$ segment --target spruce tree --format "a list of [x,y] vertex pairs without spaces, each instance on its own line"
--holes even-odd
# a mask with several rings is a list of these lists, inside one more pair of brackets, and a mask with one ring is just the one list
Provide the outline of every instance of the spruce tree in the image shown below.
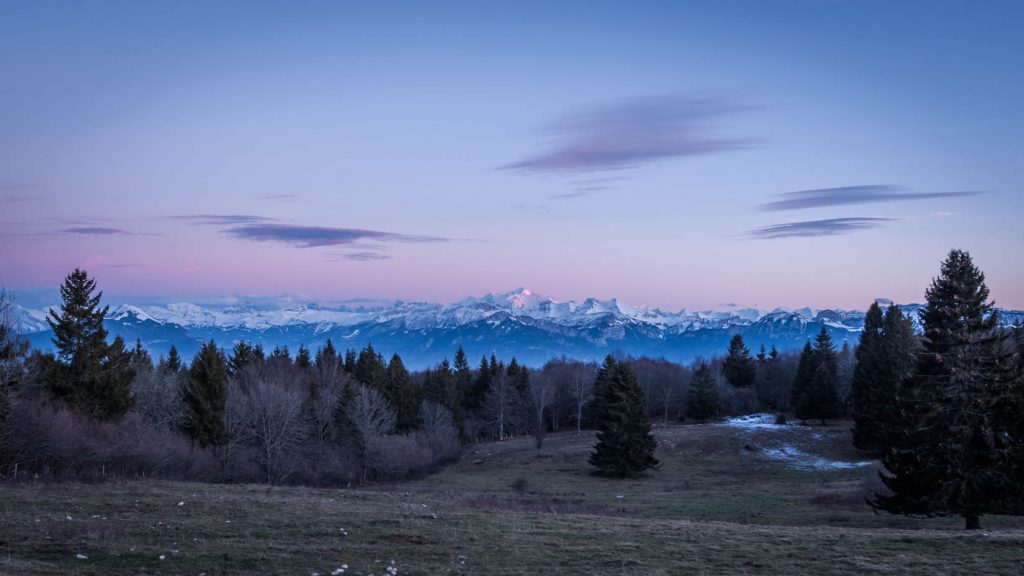
[[899,444],[903,428],[906,423],[900,407],[900,393],[905,381],[913,375],[917,364],[917,355],[920,345],[912,322],[897,305],[891,305],[885,315],[883,327],[884,357],[884,378],[875,395],[876,417],[885,435],[883,449]]
[[463,415],[467,412],[470,403],[469,400],[474,391],[473,388],[474,384],[473,373],[464,350],[460,345],[455,353],[453,366],[455,377],[455,385],[457,389],[460,402],[460,411]]
[[301,343],[295,359],[295,364],[300,370],[307,371],[311,370],[312,366],[312,357],[309,348],[305,346],[306,345]]
[[258,362],[256,351],[255,347],[245,341],[237,341],[234,346],[228,360],[228,367],[230,376],[237,376],[245,367]]
[[[871,304],[865,316],[864,326],[856,351],[856,365],[854,370],[851,395],[854,421],[853,442],[856,447],[863,449],[877,449],[885,444],[887,432],[878,415],[883,388],[889,385],[885,381],[886,354],[883,330],[883,312],[876,301]],[[895,403],[895,394],[889,400],[890,404]]]
[[756,375],[756,365],[740,334],[736,334],[731,339],[727,354],[722,363],[722,370],[725,377],[733,387],[750,387],[754,382]]
[[686,416],[691,419],[697,420],[701,422],[717,416],[719,404],[719,397],[711,369],[705,360],[700,359],[696,365],[687,394],[686,405]]
[[141,339],[137,338],[134,348],[130,351],[132,365],[136,372],[145,371],[153,370],[153,363],[152,358],[148,351],[142,345]]
[[491,383],[493,375],[487,360],[486,356],[482,356],[479,368],[477,369],[470,392],[464,397],[464,405],[468,413],[479,411],[483,405],[488,393],[491,388]]
[[648,469],[659,467],[659,463],[654,454],[657,444],[651,432],[651,427],[645,413],[645,404],[642,389],[628,364],[615,362],[612,357],[608,356],[599,372],[594,388],[595,420],[598,430],[596,447],[588,462],[602,475],[622,478],[638,476]]
[[364,462],[366,448],[365,441],[358,427],[351,417],[351,410],[355,401],[356,389],[356,383],[350,380],[345,380],[333,414],[338,438],[352,449],[358,462]]
[[[804,364],[803,353],[801,357],[801,364],[798,368],[798,378],[802,376],[806,379],[794,407],[797,418],[802,420],[817,419],[824,425],[827,418],[833,417],[838,413],[837,376],[837,364],[836,351],[829,335],[823,324],[809,358],[809,366]],[[800,374],[801,367],[805,372]]]
[[808,393],[815,368],[814,363],[814,350],[809,340],[807,340],[799,356],[798,365],[791,388],[790,406],[799,414],[800,406],[804,405],[804,396]]
[[395,412],[395,430],[400,433],[410,432],[420,427],[420,402],[418,392],[409,375],[400,357],[396,352],[388,364],[383,382],[382,394]]
[[353,374],[356,381],[366,386],[378,388],[383,384],[385,367],[382,358],[374,349],[372,344],[368,344],[359,354],[355,362]]
[[351,349],[346,349],[344,357],[344,370],[349,374],[354,374],[356,366],[357,360],[357,356],[355,351]]
[[194,357],[190,367],[180,384],[180,395],[185,411],[183,431],[202,447],[225,445],[228,441],[226,418],[228,391],[228,365],[224,354],[212,340],[203,344],[198,354]]
[[168,373],[176,373],[182,370],[182,364],[179,353],[174,345],[171,345],[166,361],[163,364],[163,369]]
[[57,361],[46,378],[47,387],[52,397],[66,403],[73,409],[99,420],[113,420],[122,417],[133,406],[134,398],[131,394],[131,386],[135,373],[130,352],[125,348],[123,340],[119,336],[110,344],[106,343],[107,332],[103,325],[109,307],[100,305],[102,292],[96,292],[96,282],[84,271],[76,268],[65,280],[61,287],[62,304],[60,314],[51,309],[47,322],[54,334],[53,342],[57,350]]
[[935,278],[926,292],[927,305],[920,313],[924,334],[914,373],[900,390],[900,406],[905,423],[898,443],[884,454],[882,479],[892,494],[875,496],[871,503],[875,508],[911,516],[963,515],[966,529],[980,529],[980,517],[987,513],[1020,513],[1021,488],[1014,478],[1014,458],[1021,453],[1021,420],[1024,416],[1018,403],[1014,408],[1020,377],[1005,346],[983,273],[975,267],[969,253],[953,249],[942,265],[939,277]]
[[332,367],[336,365],[341,365],[343,362],[333,344],[332,339],[327,339],[325,345],[318,350],[313,362],[319,367],[325,367],[329,362]]

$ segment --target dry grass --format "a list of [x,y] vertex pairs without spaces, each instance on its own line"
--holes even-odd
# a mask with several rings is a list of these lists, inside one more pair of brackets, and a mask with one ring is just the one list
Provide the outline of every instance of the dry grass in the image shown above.
[[[825,472],[789,469],[758,454],[757,447],[785,441],[811,453],[852,461],[865,458],[846,446],[843,428],[752,433],[708,425],[659,429],[661,469],[639,480],[617,481],[591,477],[585,463],[593,438],[552,433],[539,458],[529,438],[472,446],[463,461],[427,479],[351,490],[234,486],[148,481],[102,484],[0,485],[0,574],[326,574],[346,563],[350,574],[380,574],[393,559],[401,574],[855,574],[1018,574],[1024,570],[1024,529],[1016,519],[984,518],[988,533],[965,533],[956,519],[914,520],[875,515],[861,503],[870,471],[864,468]],[[524,490],[512,486],[518,477],[529,479]]]

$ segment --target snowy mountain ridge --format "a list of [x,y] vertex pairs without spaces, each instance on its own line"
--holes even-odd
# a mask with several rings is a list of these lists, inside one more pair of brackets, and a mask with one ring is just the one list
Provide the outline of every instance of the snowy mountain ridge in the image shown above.
[[[137,337],[156,354],[164,353],[172,343],[187,355],[197,349],[202,340],[213,339],[227,347],[239,339],[260,342],[267,346],[286,345],[293,349],[302,344],[315,348],[331,337],[337,346],[359,348],[370,342],[386,353],[398,352],[414,366],[439,361],[460,345],[473,355],[497,353],[535,363],[560,355],[595,360],[610,352],[659,356],[679,361],[720,352],[733,334],[740,332],[751,347],[776,345],[784,350],[799,346],[825,326],[839,344],[857,342],[865,312],[827,309],[764,310],[730,307],[724,310],[675,311],[625,304],[614,298],[606,300],[557,301],[524,289],[466,298],[452,304],[400,301],[382,303],[370,301],[324,306],[312,302],[195,304],[186,302],[163,304],[122,304],[111,308],[107,318],[108,330],[133,342]],[[49,348],[49,329],[46,323],[47,308],[20,309],[24,329],[36,347]],[[1024,311],[1001,311],[1004,323],[1024,320]],[[912,304],[902,307],[915,321],[921,305]]]

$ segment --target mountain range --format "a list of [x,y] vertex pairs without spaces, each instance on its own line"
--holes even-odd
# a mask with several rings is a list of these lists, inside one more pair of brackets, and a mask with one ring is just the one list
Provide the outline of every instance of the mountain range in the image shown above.
[[[133,344],[138,338],[154,357],[166,354],[173,344],[185,358],[190,358],[205,340],[212,339],[227,349],[240,340],[261,343],[266,350],[285,345],[294,353],[302,343],[314,351],[330,338],[337,349],[359,349],[370,343],[387,357],[397,352],[409,368],[423,368],[450,357],[462,345],[471,361],[492,353],[501,358],[515,357],[521,362],[535,367],[554,357],[564,356],[584,360],[599,360],[610,353],[664,358],[682,363],[723,353],[732,335],[740,333],[752,351],[776,345],[781,352],[798,348],[824,326],[838,346],[857,343],[865,312],[833,309],[764,310],[732,307],[723,310],[673,311],[624,304],[616,299],[559,302],[522,289],[449,303],[353,301],[327,306],[309,302],[245,300],[224,304],[171,303],[112,306],[106,320],[107,330]],[[45,320],[49,308],[19,308],[23,329],[34,348],[52,349],[52,334]],[[1000,310],[1002,324],[1024,323],[1024,311]],[[901,306],[916,324],[921,304]]]

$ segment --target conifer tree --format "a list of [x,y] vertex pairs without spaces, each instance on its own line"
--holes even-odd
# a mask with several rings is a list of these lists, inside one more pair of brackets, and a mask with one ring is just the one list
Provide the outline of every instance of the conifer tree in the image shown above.
[[697,420],[701,422],[717,416],[719,404],[719,397],[711,369],[705,360],[699,359],[696,365],[687,394],[686,405],[686,416],[691,419]]
[[926,292],[927,305],[920,313],[924,334],[914,373],[900,390],[900,406],[905,423],[899,443],[884,453],[882,480],[893,494],[876,496],[871,503],[875,508],[908,515],[961,515],[967,529],[980,529],[980,517],[987,513],[1021,513],[1022,488],[1014,480],[1014,457],[1021,454],[1020,420],[1024,417],[1017,402],[1020,376],[998,330],[998,318],[982,272],[975,267],[969,253],[953,249],[942,265],[939,277],[935,278]]
[[722,370],[725,377],[733,387],[750,387],[754,382],[756,375],[756,365],[740,334],[736,334],[731,339],[727,354],[722,363]]
[[454,424],[461,435],[463,431],[465,416],[462,406],[463,402],[462,392],[457,381],[457,375],[446,357],[433,371],[429,371],[424,384],[424,398],[440,404],[451,411]]
[[395,412],[395,428],[397,432],[402,433],[420,428],[420,402],[418,392],[413,384],[400,356],[396,352],[388,364],[383,382],[382,394]]
[[383,383],[385,368],[382,358],[374,349],[372,344],[368,344],[359,354],[355,362],[353,374],[356,381],[366,386],[379,388]]
[[791,389],[790,405],[796,410],[803,404],[805,396],[810,388],[814,370],[814,354],[813,347],[808,339],[799,356],[798,366],[794,378]]
[[148,351],[142,345],[141,339],[137,338],[134,348],[130,351],[132,365],[136,372],[153,370],[153,365],[152,358]]
[[106,343],[107,332],[103,325],[109,306],[100,307],[101,292],[96,292],[96,282],[84,271],[76,268],[65,280],[61,287],[62,304],[60,314],[51,309],[47,322],[54,334],[53,342],[57,350],[57,361],[47,379],[47,387],[51,396],[66,403],[74,409],[99,420],[111,420],[123,417],[134,403],[131,386],[135,373],[130,352],[125,348],[123,340],[119,336],[110,344]]
[[333,344],[332,339],[327,339],[325,345],[318,350],[316,355],[314,361],[317,366],[324,366],[326,361],[327,362],[342,364],[343,362]]
[[166,361],[163,364],[163,370],[168,373],[176,373],[182,370],[182,364],[179,353],[174,345],[171,345]]
[[228,440],[226,419],[228,390],[228,364],[223,351],[218,348],[212,339],[203,345],[191,364],[180,384],[180,397],[185,409],[183,431],[201,446],[205,447],[225,445]]
[[838,411],[837,380],[837,364],[836,351],[829,335],[823,324],[809,358],[809,366],[804,365],[803,353],[801,357],[801,365],[798,369],[798,378],[801,377],[800,368],[805,370],[803,377],[808,378],[803,384],[803,388],[794,406],[796,415],[800,420],[819,419],[824,426],[826,418],[834,417]]
[[295,359],[295,364],[300,370],[309,371],[312,367],[312,357],[309,348],[305,346],[306,345],[301,343]]
[[235,344],[228,360],[228,367],[230,376],[237,376],[245,367],[256,363],[263,360],[257,356],[257,348],[245,341],[238,341]]
[[364,461],[366,445],[359,428],[353,420],[350,411],[355,401],[356,385],[352,380],[345,380],[333,414],[338,438],[353,449],[359,462]]
[[883,408],[881,404],[885,388],[889,387],[892,393],[888,400],[891,406],[895,401],[895,388],[891,388],[892,382],[886,382],[886,354],[883,327],[884,319],[880,306],[876,302],[871,304],[865,316],[865,322],[856,351],[856,365],[854,370],[851,395],[854,421],[853,442],[856,447],[863,449],[878,449],[885,444],[888,432],[878,413]]
[[455,385],[458,391],[460,402],[460,411],[464,414],[468,406],[468,400],[473,392],[473,374],[464,350],[460,345],[455,353],[453,366],[455,379]]
[[356,366],[357,360],[357,356],[355,351],[351,349],[346,349],[344,360],[344,371],[350,374],[354,374]]
[[478,411],[483,405],[488,393],[491,388],[491,383],[493,375],[487,360],[486,356],[482,356],[479,368],[477,369],[470,392],[464,397],[464,405],[469,413]]
[[875,396],[875,416],[878,420],[884,435],[884,441],[881,447],[883,451],[889,447],[899,444],[903,428],[906,423],[900,407],[900,393],[905,381],[912,377],[917,365],[917,355],[920,345],[912,322],[895,303],[887,311],[883,322],[884,364],[883,380]]
[[659,463],[654,454],[657,444],[651,432],[651,427],[645,413],[645,405],[642,389],[628,364],[617,362],[609,355],[599,372],[594,386],[595,420],[598,429],[597,444],[588,462],[596,468],[599,474],[622,478],[638,476],[648,469],[659,467]]
[[269,360],[291,365],[292,361],[289,349],[287,345],[275,345],[275,346],[268,359]]

